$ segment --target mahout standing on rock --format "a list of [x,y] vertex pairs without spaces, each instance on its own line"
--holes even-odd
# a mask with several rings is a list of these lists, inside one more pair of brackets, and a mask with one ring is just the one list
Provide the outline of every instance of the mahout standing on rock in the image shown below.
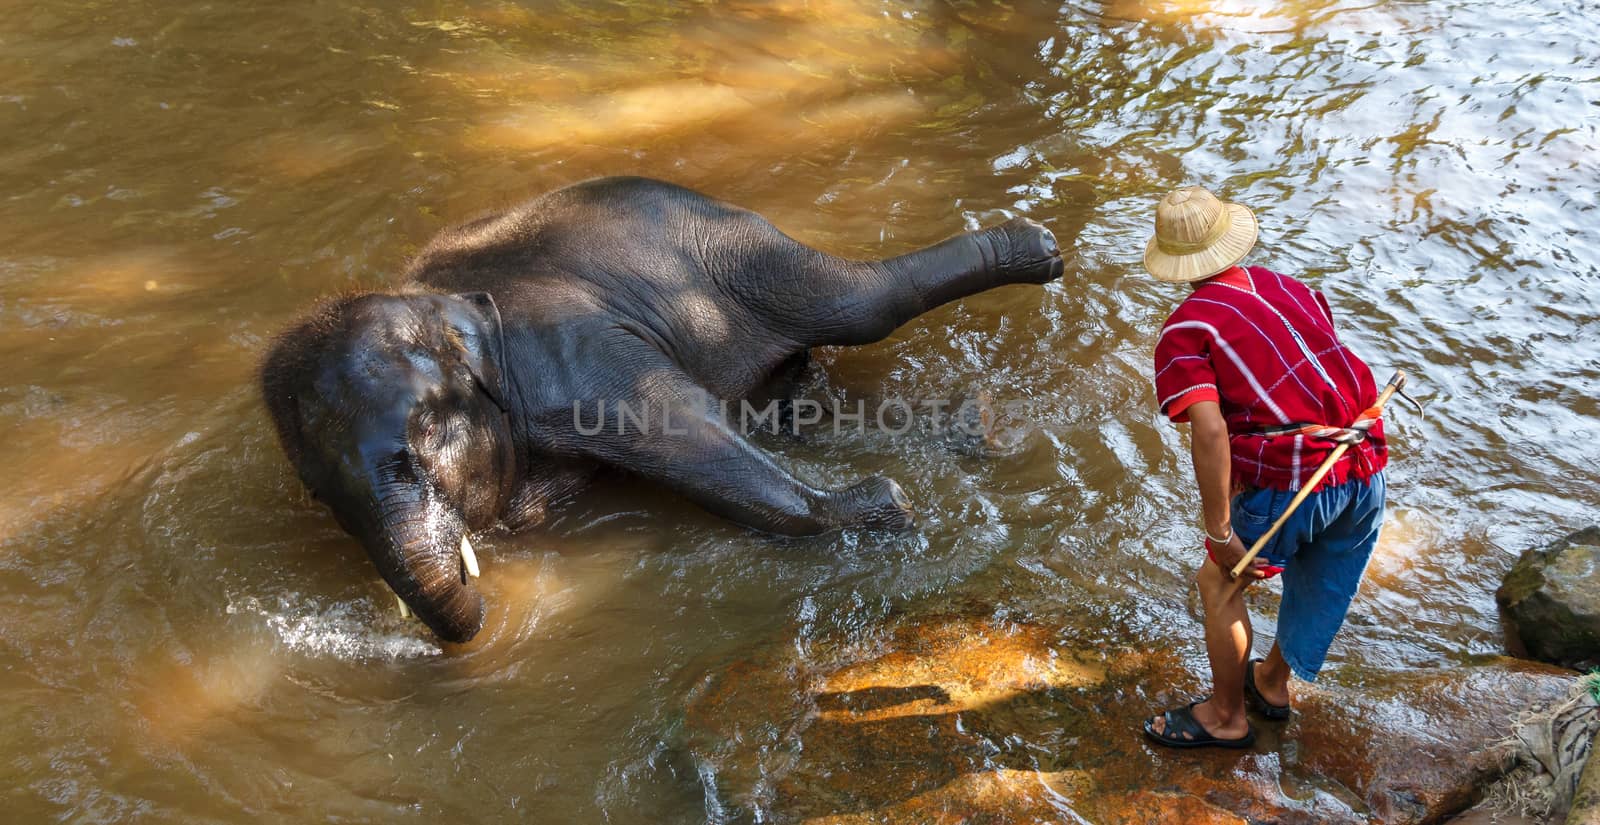
[[[1174,747],[1249,747],[1256,733],[1246,716],[1247,704],[1271,721],[1290,717],[1290,674],[1314,681],[1345,617],[1379,535],[1385,508],[1387,450],[1381,423],[1379,394],[1369,368],[1339,339],[1325,297],[1296,280],[1258,266],[1239,266],[1258,238],[1255,216],[1244,206],[1223,202],[1201,187],[1174,190],[1159,203],[1144,259],[1146,267],[1159,280],[1195,285],[1164,325],[1155,349],[1155,383],[1161,411],[1176,423],[1191,423],[1192,458],[1208,555],[1197,574],[1213,683],[1212,695],[1145,721],[1144,731],[1156,743]],[[1239,588],[1282,573],[1284,587],[1275,642],[1265,660],[1251,658],[1253,631]],[[1233,569],[1247,557],[1246,542],[1268,539],[1235,582]],[[1293,503],[1303,486],[1310,488],[1300,507]]]

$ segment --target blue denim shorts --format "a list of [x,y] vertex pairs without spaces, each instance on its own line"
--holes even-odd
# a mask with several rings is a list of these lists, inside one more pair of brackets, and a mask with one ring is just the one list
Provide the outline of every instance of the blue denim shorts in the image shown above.
[[[1322,667],[1332,640],[1342,625],[1379,535],[1385,510],[1386,480],[1381,472],[1365,480],[1351,481],[1312,493],[1260,553],[1271,565],[1283,567],[1283,595],[1279,609],[1277,642],[1284,657],[1296,676],[1312,682]],[[1282,514],[1296,492],[1292,490],[1255,489],[1241,494],[1232,500],[1232,525],[1247,548]]]

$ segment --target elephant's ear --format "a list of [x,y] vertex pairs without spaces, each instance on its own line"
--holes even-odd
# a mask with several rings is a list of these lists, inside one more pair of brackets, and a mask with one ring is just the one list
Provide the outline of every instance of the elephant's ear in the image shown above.
[[465,321],[452,317],[452,324],[461,337],[467,366],[481,387],[503,411],[509,411],[507,396],[508,373],[505,366],[505,349],[502,317],[492,296],[488,292],[458,293],[454,298],[462,303],[467,311]]

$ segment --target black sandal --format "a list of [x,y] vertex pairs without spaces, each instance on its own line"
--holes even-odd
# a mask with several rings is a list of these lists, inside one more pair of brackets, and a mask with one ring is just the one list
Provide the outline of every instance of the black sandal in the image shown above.
[[1253,726],[1248,726],[1246,735],[1236,739],[1225,739],[1214,736],[1194,718],[1193,708],[1203,700],[1198,700],[1185,707],[1166,711],[1163,715],[1165,722],[1164,731],[1158,732],[1153,728],[1152,720],[1145,720],[1143,727],[1145,735],[1162,746],[1177,748],[1219,747],[1234,749],[1248,748],[1254,744],[1256,734]]
[[1264,717],[1273,721],[1283,721],[1290,718],[1292,711],[1291,705],[1278,705],[1268,702],[1261,694],[1256,686],[1254,671],[1256,664],[1265,661],[1256,657],[1248,661],[1246,679],[1244,685],[1247,702]]

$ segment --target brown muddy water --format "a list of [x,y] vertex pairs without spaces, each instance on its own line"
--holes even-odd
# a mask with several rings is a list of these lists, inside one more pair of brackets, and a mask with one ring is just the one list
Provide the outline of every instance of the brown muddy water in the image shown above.
[[[1177,651],[1192,672],[1205,673],[1188,585],[1198,539],[1184,435],[1158,418],[1149,381],[1152,337],[1180,293],[1141,274],[1138,256],[1155,198],[1170,187],[1201,182],[1256,208],[1264,229],[1254,261],[1305,277],[1326,292],[1347,336],[1380,376],[1406,366],[1430,412],[1392,414],[1391,512],[1378,554],[1324,678],[1338,685],[1475,660],[1502,647],[1491,591],[1521,549],[1596,520],[1600,499],[1600,7],[1591,2],[1241,2],[1015,4],[793,0],[772,3],[220,2],[8,4],[0,23],[0,460],[0,798],[9,821],[785,821],[795,814],[729,790],[716,762],[699,759],[686,710],[710,673],[746,657],[893,645],[889,622],[956,612],[998,626],[1032,622],[1080,650]],[[664,177],[759,210],[795,236],[842,254],[879,257],[1020,214],[1052,226],[1069,253],[1068,277],[1046,288],[1007,287],[928,314],[875,347],[822,352],[809,391],[819,397],[954,398],[984,391],[1028,405],[1009,447],[979,456],[922,425],[903,437],[829,430],[762,441],[813,482],[839,485],[878,471],[899,479],[924,515],[915,533],[775,540],[725,524],[662,492],[624,482],[601,487],[566,506],[547,529],[480,542],[489,623],[472,646],[442,651],[415,623],[403,623],[362,550],[304,495],[273,442],[251,378],[266,339],[318,295],[392,282],[407,256],[445,225],[563,183],[616,172]],[[1071,748],[1045,735],[1014,750],[1046,764],[1071,764]],[[1129,729],[1123,759],[1155,759]],[[870,779],[879,764],[839,764]]]

